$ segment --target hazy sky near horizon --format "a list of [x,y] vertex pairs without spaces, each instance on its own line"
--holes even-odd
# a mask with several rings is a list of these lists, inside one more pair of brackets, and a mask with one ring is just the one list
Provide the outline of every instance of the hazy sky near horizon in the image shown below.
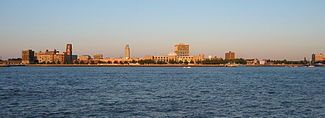
[[191,52],[192,56],[203,52],[206,56],[211,55],[220,57],[224,57],[224,53],[230,50],[235,52],[239,57],[248,58],[271,59],[287,59],[300,60],[305,57],[310,58],[312,53],[325,53],[325,0],[0,0],[0,55],[3,59],[7,58],[20,57],[22,49],[32,49],[36,51],[43,51],[46,49],[57,49],[64,52],[66,43],[72,43],[74,53],[79,55],[100,53],[107,57],[118,57],[123,56],[125,44],[130,44],[132,57],[141,57],[145,55],[165,55],[172,51],[174,43],[185,43],[190,44]]

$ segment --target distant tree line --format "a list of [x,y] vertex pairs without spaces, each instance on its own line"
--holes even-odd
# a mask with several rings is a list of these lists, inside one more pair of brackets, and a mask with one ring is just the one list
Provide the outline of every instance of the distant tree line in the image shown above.
[[241,58],[239,59],[234,59],[230,60],[219,58],[221,59],[206,59],[202,61],[196,63],[203,64],[247,64],[246,60]]
[[289,61],[285,59],[283,60],[269,60],[268,63],[279,64],[306,64],[309,62],[305,61]]

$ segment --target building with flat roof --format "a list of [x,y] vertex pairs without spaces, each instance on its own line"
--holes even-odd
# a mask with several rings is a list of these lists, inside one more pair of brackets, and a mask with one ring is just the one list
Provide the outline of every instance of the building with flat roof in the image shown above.
[[103,59],[103,54],[94,54],[93,56],[94,60],[98,60]]
[[230,52],[225,53],[225,60],[232,60],[236,59],[235,54],[234,52],[228,51]]
[[78,56],[78,59],[79,63],[90,63],[91,61],[91,56],[89,55],[82,55]]
[[29,49],[30,50],[26,50],[22,51],[22,63],[25,64],[31,64],[35,63],[35,58],[34,51],[33,51]]
[[154,60],[156,62],[167,62],[165,63],[174,62],[192,62],[196,63],[196,62],[204,60],[204,54],[200,54],[195,56],[190,56],[189,53],[189,46],[188,44],[184,44],[180,43],[181,44],[176,44],[174,47],[174,52],[169,54],[165,56],[145,56],[144,59],[147,60]]
[[66,52],[60,53],[59,52],[59,51],[55,49],[52,51],[46,50],[45,52],[41,52],[41,51],[35,54],[36,56],[36,61],[37,59],[38,63],[51,64],[72,64],[76,59],[76,55],[72,55],[72,44],[67,44],[66,47]]
[[176,44],[174,47],[174,52],[175,52],[177,56],[189,56],[190,51],[189,50],[189,45],[188,44],[178,43],[180,44]]

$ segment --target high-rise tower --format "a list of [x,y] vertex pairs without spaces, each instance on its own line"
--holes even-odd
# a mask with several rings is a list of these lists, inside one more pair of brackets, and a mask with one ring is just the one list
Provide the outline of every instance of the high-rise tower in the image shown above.
[[72,55],[72,44],[67,44],[66,49],[67,56],[68,55]]
[[174,52],[178,55],[176,56],[189,56],[189,52],[190,54],[189,49],[189,45],[188,44],[184,44],[180,43],[181,44],[177,44],[174,46],[175,48]]
[[225,54],[225,59],[228,60],[232,60],[236,59],[235,54],[236,53],[230,51],[226,53]]
[[30,50],[25,50],[23,51],[22,52],[22,63],[25,64],[31,64],[35,63],[35,60],[34,51]]
[[128,43],[125,47],[125,59],[130,59],[130,49]]
[[66,63],[71,64],[73,62],[72,55],[72,44],[67,44],[66,47]]

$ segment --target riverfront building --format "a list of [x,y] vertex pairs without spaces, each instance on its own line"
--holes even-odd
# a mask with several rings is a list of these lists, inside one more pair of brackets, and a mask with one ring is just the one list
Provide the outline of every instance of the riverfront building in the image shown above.
[[65,60],[66,58],[65,63],[70,64],[72,64],[74,59],[73,60],[72,49],[72,44],[67,44],[66,47],[66,52],[64,52],[65,56],[64,54],[65,58],[64,56]]
[[52,51],[46,50],[45,52],[41,52],[41,51],[35,54],[36,56],[36,60],[37,58],[38,63],[53,64],[69,64],[73,63],[74,59],[75,61],[77,57],[76,55],[72,55],[72,44],[67,44],[66,48],[66,52],[60,53],[59,52],[59,51],[55,49]]
[[90,55],[80,55],[82,56],[78,56],[78,59],[79,63],[90,63],[92,59]]
[[312,63],[323,62],[325,61],[325,55],[321,53],[317,54],[312,54]]
[[103,59],[103,54],[95,54],[93,55],[94,59],[94,60],[98,60]]
[[128,43],[125,47],[125,54],[124,58],[126,59],[130,59],[131,58],[130,55],[130,49]]
[[35,63],[35,58],[34,51],[30,50],[25,50],[23,51],[22,52],[22,63],[25,64],[31,64]]
[[226,53],[225,54],[225,59],[228,60],[232,60],[236,59],[235,54],[236,53],[230,51]]
[[180,43],[178,44],[177,44],[173,47],[175,47],[174,53],[175,52],[177,56],[189,56],[189,51],[190,53],[189,49],[189,45],[187,44]]
[[169,54],[166,56],[145,56],[144,59],[147,60],[154,60],[156,62],[163,62],[167,63],[174,62],[191,62],[196,63],[196,62],[204,60],[204,54],[200,54],[196,56],[191,56],[189,55],[190,51],[189,50],[189,46],[188,44],[184,44],[180,43],[175,45],[174,52]]

